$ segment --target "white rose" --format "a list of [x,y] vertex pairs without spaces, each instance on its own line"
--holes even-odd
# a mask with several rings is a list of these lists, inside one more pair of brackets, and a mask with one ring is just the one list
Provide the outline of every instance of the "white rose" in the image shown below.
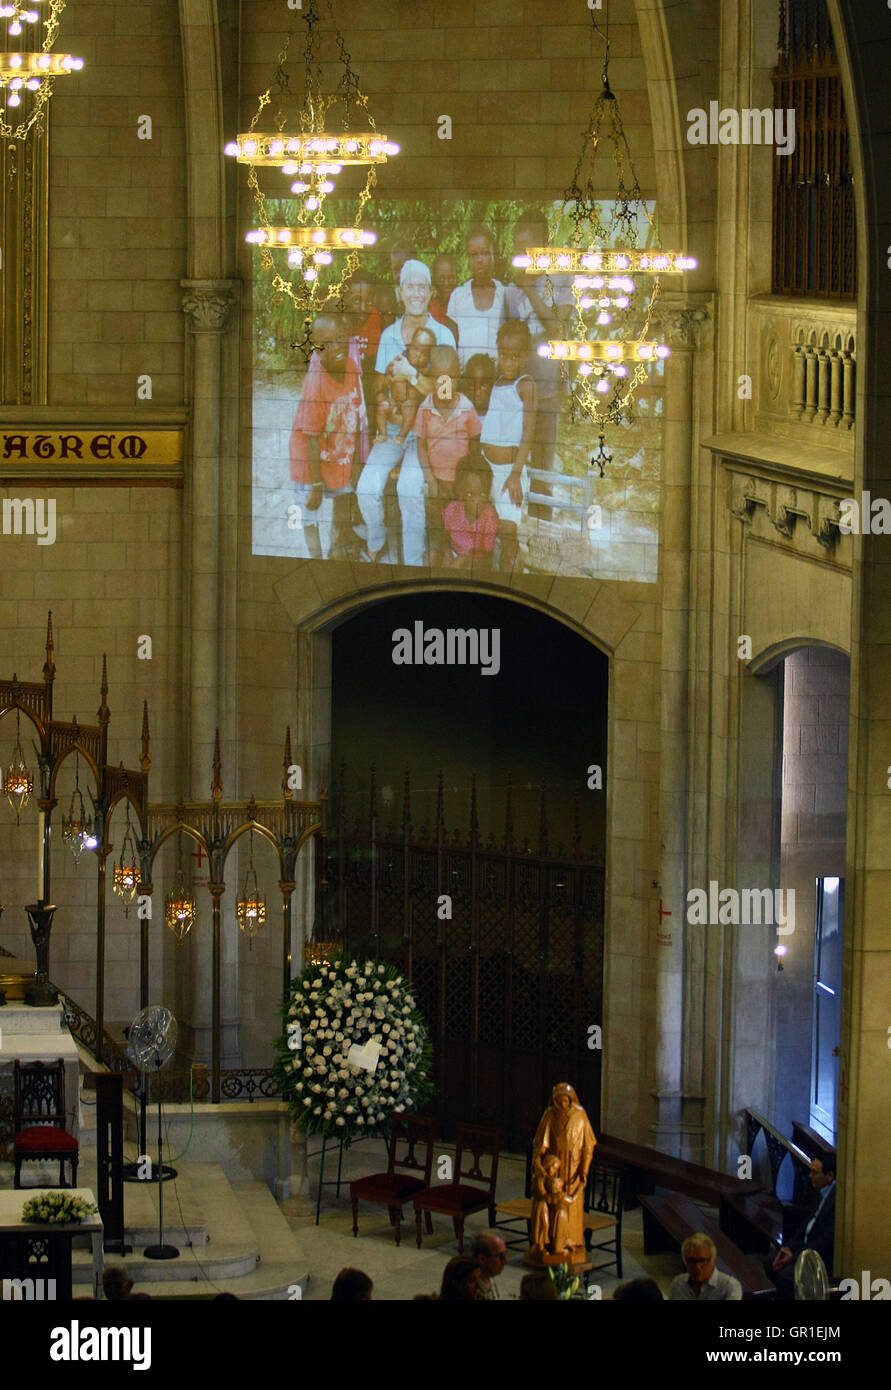
[[342,1126],[346,1123],[343,1117],[337,1117],[335,1122],[337,1126]]
[[323,1047],[323,1056],[328,1057],[331,1055],[332,1049],[328,1046]]
[[327,1097],[332,1098],[335,1096],[335,1088],[331,1087],[326,1092]]

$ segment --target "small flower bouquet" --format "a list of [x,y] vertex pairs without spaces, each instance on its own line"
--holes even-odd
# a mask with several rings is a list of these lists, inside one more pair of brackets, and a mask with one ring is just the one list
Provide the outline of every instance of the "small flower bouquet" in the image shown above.
[[36,1195],[25,1202],[22,1211],[23,1222],[46,1224],[78,1224],[87,1216],[99,1210],[95,1205],[72,1193],[64,1190],[56,1190]]
[[387,1135],[391,1116],[418,1109],[433,1091],[428,1077],[432,1056],[427,1029],[405,979],[393,964],[343,957],[307,967],[301,976],[292,981],[289,1000],[283,1011],[285,1030],[276,1041],[275,1075],[294,1118],[304,1131],[349,1141],[370,1134]]

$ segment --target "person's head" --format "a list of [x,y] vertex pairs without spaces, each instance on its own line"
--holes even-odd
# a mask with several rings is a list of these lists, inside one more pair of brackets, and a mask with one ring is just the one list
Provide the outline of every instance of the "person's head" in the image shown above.
[[[437,345],[430,351],[429,372],[435,378],[434,395],[438,402],[443,402],[454,398],[458,394],[460,374],[460,365],[457,352],[454,348],[443,345]],[[448,378],[450,383],[448,389],[443,378]]]
[[443,1273],[440,1294],[440,1300],[459,1301],[475,1301],[481,1297],[478,1281],[478,1267],[475,1261],[468,1256],[457,1256],[448,1261]]
[[613,1293],[612,1297],[613,1301],[663,1301],[663,1296],[655,1280],[648,1277],[638,1277],[618,1286]]
[[106,1299],[110,1301],[120,1301],[129,1298],[133,1285],[133,1280],[123,1265],[115,1264],[104,1267],[103,1275],[103,1290]]
[[816,1157],[811,1160],[809,1171],[810,1181],[813,1188],[818,1191],[827,1186],[835,1180],[836,1175],[834,1163],[829,1158],[823,1159]]
[[540,1160],[542,1169],[548,1177],[555,1177],[559,1175],[561,1163],[559,1156],[552,1154],[544,1154]]
[[478,414],[484,414],[488,408],[496,373],[495,363],[490,355],[478,352],[470,357],[465,365],[462,388],[471,401]]
[[407,259],[402,266],[399,275],[399,292],[406,313],[413,316],[426,315],[432,294],[431,272],[424,262],[414,259]]
[[483,1232],[474,1237],[471,1247],[471,1256],[475,1261],[481,1277],[487,1282],[491,1279],[500,1275],[508,1258],[505,1241],[496,1232]]
[[358,268],[352,275],[346,288],[345,303],[348,311],[367,318],[375,306],[375,279],[369,272]]
[[316,352],[320,355],[323,366],[328,370],[338,373],[342,372],[347,359],[349,347],[349,326],[342,315],[321,314],[316,317],[313,324],[312,341]]
[[416,329],[406,350],[406,355],[412,366],[425,372],[429,362],[431,349],[436,345],[436,337],[432,330],[425,328]]
[[451,294],[458,284],[458,270],[457,257],[450,254],[440,254],[434,259],[432,267],[432,280],[437,299],[444,310],[447,306]]
[[532,1272],[523,1276],[521,1283],[519,1297],[521,1301],[559,1301],[559,1297],[555,1283],[547,1273],[539,1272]]
[[513,235],[514,255],[524,255],[528,247],[535,246],[547,246],[549,241],[549,231],[547,219],[543,212],[535,209],[526,209],[520,215],[515,225]]
[[472,440],[469,451],[458,463],[452,493],[454,499],[476,504],[489,502],[491,498],[491,470],[482,458],[478,440]]
[[399,281],[401,272],[406,262],[414,257],[414,248],[406,240],[397,240],[390,249],[390,259],[391,271],[394,281]]
[[497,335],[498,359],[498,374],[507,380],[513,380],[521,374],[528,358],[531,346],[531,338],[528,326],[522,320],[507,319],[500,325]]
[[371,1301],[373,1284],[369,1276],[360,1270],[350,1267],[346,1267],[340,1271],[332,1286],[331,1301]]
[[389,392],[392,402],[399,406],[403,405],[408,399],[410,390],[410,383],[405,377],[397,376],[391,377]]
[[683,1260],[692,1284],[706,1284],[711,1277],[715,1267],[716,1246],[709,1236],[700,1231],[689,1236],[683,1243],[681,1249]]
[[492,279],[495,255],[495,241],[491,231],[481,226],[471,227],[466,240],[466,249],[472,280],[478,284],[489,284]]

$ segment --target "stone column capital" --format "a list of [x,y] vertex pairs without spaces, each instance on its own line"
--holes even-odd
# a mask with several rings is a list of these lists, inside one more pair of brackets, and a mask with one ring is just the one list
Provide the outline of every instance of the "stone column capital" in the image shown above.
[[685,294],[668,291],[660,294],[653,313],[654,326],[673,351],[684,350],[695,350],[704,345],[705,327],[711,320],[712,316],[704,295]]
[[194,333],[211,332],[221,333],[227,328],[231,310],[238,302],[240,294],[240,280],[210,280],[181,280],[183,290],[182,309],[191,319],[192,329]]

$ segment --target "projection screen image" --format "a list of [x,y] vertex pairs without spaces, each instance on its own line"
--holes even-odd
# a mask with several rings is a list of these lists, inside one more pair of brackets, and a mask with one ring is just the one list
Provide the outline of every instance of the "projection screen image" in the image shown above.
[[[377,235],[338,295],[306,325],[290,298],[273,290],[272,277],[255,252],[253,291],[253,552],[258,555],[357,561],[375,565],[422,566],[655,582],[658,570],[658,513],[661,470],[663,362],[654,363],[626,421],[608,428],[603,448],[612,458],[603,472],[591,463],[601,444],[591,422],[571,418],[566,367],[538,353],[549,338],[563,337],[575,311],[571,274],[529,275],[513,266],[514,255],[567,235],[558,206],[502,201],[427,200],[378,200],[365,225]],[[298,205],[287,199],[269,205],[270,222],[293,225]],[[332,284],[340,277],[337,265],[327,271]]]

